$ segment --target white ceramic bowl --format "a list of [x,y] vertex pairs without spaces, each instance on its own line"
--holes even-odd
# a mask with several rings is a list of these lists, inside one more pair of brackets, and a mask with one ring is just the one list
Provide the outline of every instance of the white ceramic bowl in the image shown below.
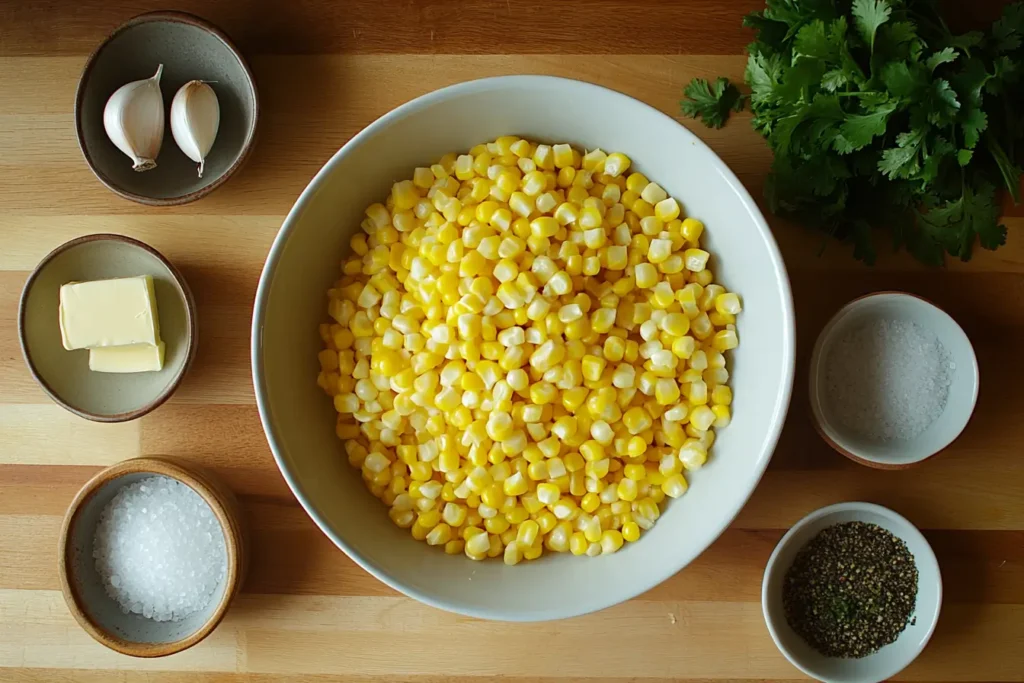
[[[859,463],[882,469],[901,469],[922,461],[941,451],[956,439],[966,426],[974,410],[979,390],[979,370],[974,350],[968,337],[952,317],[929,301],[915,295],[901,292],[878,292],[855,299],[837,312],[820,333],[812,354],[809,376],[810,404],[818,432],[835,450]],[[941,415],[919,435],[912,439],[881,441],[869,439],[849,429],[834,415],[827,400],[827,360],[834,344],[859,325],[878,318],[908,321],[934,333],[955,366],[946,404]]]
[[[253,324],[252,364],[259,412],[275,458],[297,498],[322,530],[359,564],[388,585],[430,605],[477,617],[522,621],[561,618],[601,609],[643,593],[683,568],[717,538],[748,499],[772,456],[789,404],[794,367],[794,318],[789,281],[772,234],[752,199],[722,161],[683,126],[649,106],[611,90],[576,81],[538,76],[513,76],[463,83],[425,95],[392,111],[359,133],[326,164],[298,199],[272,247],[257,292]],[[731,426],[721,431],[708,466],[691,478],[689,493],[671,504],[651,531],[618,553],[597,558],[554,556],[508,568],[500,560],[481,562],[450,556],[415,540],[392,524],[383,505],[366,491],[358,473],[350,468],[334,431],[336,413],[315,382],[320,341],[316,326],[326,320],[325,291],[338,276],[340,261],[369,204],[385,197],[393,183],[443,155],[510,133],[540,140],[627,153],[636,167],[682,201],[685,212],[705,221],[715,276],[744,298],[744,310],[737,324],[741,345],[732,355],[734,414]]]
[[[790,662],[807,675],[828,683],[872,683],[890,678],[908,666],[925,647],[937,624],[942,602],[942,584],[940,570],[934,553],[927,541],[917,528],[905,518],[888,508],[865,502],[848,502],[821,508],[800,520],[781,539],[770,557],[765,570],[762,587],[762,608],[768,629],[777,647]],[[848,659],[827,657],[817,652],[793,631],[786,620],[782,597],[783,578],[799,551],[821,530],[834,525],[854,521],[876,524],[904,541],[914,558],[918,571],[918,590],[915,611],[908,625],[896,641],[869,656],[857,659]]]

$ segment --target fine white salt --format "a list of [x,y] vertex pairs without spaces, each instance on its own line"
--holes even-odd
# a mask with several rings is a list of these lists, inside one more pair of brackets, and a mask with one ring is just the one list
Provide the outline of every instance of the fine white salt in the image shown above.
[[949,354],[932,332],[911,321],[875,319],[853,328],[835,343],[826,360],[827,397],[833,414],[846,427],[864,437],[875,440],[910,440],[924,432],[944,411],[955,369]]
[[151,476],[123,487],[102,510],[94,539],[93,554],[95,565],[108,595],[117,602],[123,612],[134,613],[159,621],[178,621],[205,607],[223,579],[227,562],[224,536],[219,521],[203,498],[187,485],[165,476]]

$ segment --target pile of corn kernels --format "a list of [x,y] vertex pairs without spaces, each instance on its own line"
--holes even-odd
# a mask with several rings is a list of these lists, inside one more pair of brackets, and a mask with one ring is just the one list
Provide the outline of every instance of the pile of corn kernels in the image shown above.
[[414,171],[412,179],[395,183],[385,203],[370,205],[337,281],[328,292],[331,323],[322,323],[319,384],[333,399],[338,415],[336,430],[352,466],[359,470],[370,491],[388,506],[391,519],[415,538],[475,560],[501,556],[510,565],[540,557],[545,550],[591,556],[615,552],[656,523],[665,499],[681,497],[689,486],[683,473],[703,466],[717,429],[729,425],[732,397],[725,353],[738,345],[734,322],[741,309],[739,297],[713,282],[708,252],[700,248],[703,223],[683,216],[678,202],[639,172],[628,173],[631,163],[625,155],[594,150],[582,155],[567,144],[546,145],[508,135]]

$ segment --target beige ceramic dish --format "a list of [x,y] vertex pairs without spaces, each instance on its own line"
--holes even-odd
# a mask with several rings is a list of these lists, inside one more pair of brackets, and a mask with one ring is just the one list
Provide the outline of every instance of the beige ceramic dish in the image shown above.
[[[120,235],[98,234],[77,238],[62,245],[45,257],[28,278],[21,297],[18,322],[19,336],[24,357],[33,376],[55,402],[84,418],[101,422],[123,422],[140,417],[162,404],[178,387],[197,351],[197,330],[194,300],[185,280],[173,265],[156,250],[139,241]],[[161,335],[166,345],[165,363],[162,371],[126,374],[97,373],[89,370],[87,350],[67,351],[62,344],[58,315],[60,287],[67,282],[94,280],[150,274],[154,281]]]
[[[127,199],[148,205],[177,205],[197,200],[219,187],[244,164],[253,146],[259,110],[257,90],[253,76],[244,58],[225,33],[208,22],[187,13],[163,11],[139,15],[117,28],[88,59],[77,89],[75,105],[76,132],[85,160],[99,180],[112,191]],[[186,82],[196,79],[210,82],[218,97],[220,108],[220,123],[218,135],[206,161],[203,177],[199,179],[196,166],[176,145],[170,131],[169,118],[165,118],[165,133],[156,168],[145,172],[133,172],[131,161],[110,142],[103,127],[103,110],[111,94],[124,84],[153,76],[159,64],[164,64],[161,86],[167,117],[175,93]]]
[[[102,471],[91,479],[76,495],[65,516],[61,531],[58,561],[62,590],[69,609],[82,628],[100,643],[121,653],[139,657],[159,657],[179,652],[201,641],[218,625],[244,581],[248,555],[246,535],[237,501],[231,491],[196,465],[168,457],[150,457],[126,460]],[[224,532],[227,561],[224,579],[205,609],[179,621],[158,622],[135,614],[125,614],[107,594],[94,567],[92,552],[93,535],[102,510],[123,486],[152,475],[161,475],[180,481],[194,490],[210,505]]]

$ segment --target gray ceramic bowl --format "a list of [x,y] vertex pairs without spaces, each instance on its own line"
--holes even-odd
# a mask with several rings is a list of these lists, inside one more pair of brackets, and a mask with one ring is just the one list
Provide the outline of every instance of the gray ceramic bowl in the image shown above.
[[[197,17],[179,12],[153,12],[135,17],[119,27],[99,46],[86,63],[76,94],[75,113],[77,138],[86,161],[99,180],[111,190],[125,198],[148,205],[172,205],[188,203],[204,196],[223,184],[243,164],[253,146],[258,116],[258,96],[252,73],[239,51],[221,30]],[[144,172],[133,171],[131,161],[108,139],[103,124],[103,110],[111,94],[125,83],[152,77],[160,63],[164,65],[161,87],[167,116],[175,93],[186,82],[196,79],[210,82],[219,100],[221,117],[218,135],[207,160],[203,177],[198,177],[196,166],[176,145],[170,131],[169,118],[165,120],[165,135],[155,169]]]
[[[63,244],[44,258],[28,278],[20,300],[18,326],[23,354],[32,374],[46,393],[58,404],[84,418],[101,422],[123,422],[142,416],[162,404],[178,387],[194,357],[197,347],[196,315],[193,297],[183,277],[165,257],[144,243],[124,236],[99,234],[80,237]],[[88,366],[88,352],[84,350],[68,351],[63,347],[58,318],[60,287],[67,282],[94,280],[149,275],[154,281],[161,336],[166,345],[165,363],[162,371],[125,374],[91,372]]]

